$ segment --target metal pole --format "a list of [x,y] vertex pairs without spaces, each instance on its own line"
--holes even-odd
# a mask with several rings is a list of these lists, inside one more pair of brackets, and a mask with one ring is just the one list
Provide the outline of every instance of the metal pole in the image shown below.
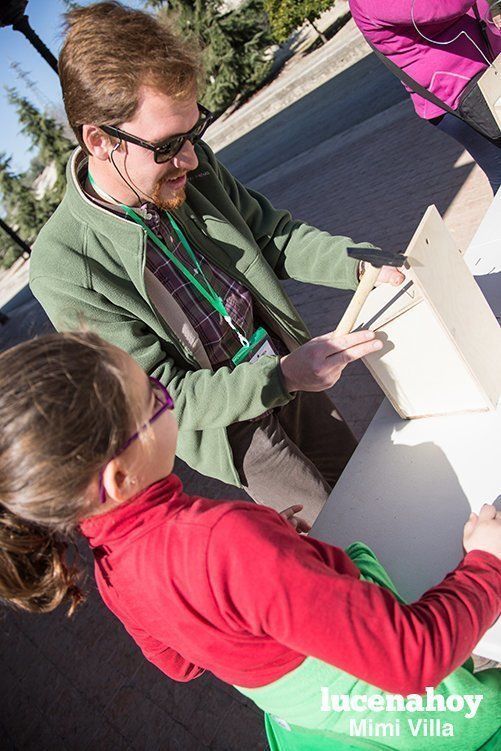
[[15,30],[20,31],[37,50],[52,68],[57,75],[58,73],[57,59],[38,36],[29,23],[28,15],[23,15],[15,20],[11,27]]
[[4,230],[11,238],[13,241],[21,247],[24,253],[31,254],[31,249],[29,245],[19,237],[19,235],[8,225],[4,221],[0,216],[0,228]]
[[[58,74],[57,60],[31,27],[27,16],[24,12],[27,4],[27,0],[4,0],[0,13],[0,27],[5,27],[11,25],[13,29],[22,33],[37,50],[54,71]],[[8,225],[7,225],[0,216],[0,227],[27,255],[31,255],[31,249],[29,245],[19,237],[19,235]],[[9,319],[8,316],[0,311],[0,325],[7,323]]]
[[37,50],[56,73],[58,73],[57,60],[32,28],[31,28],[28,17],[25,12],[28,0],[1,0],[0,11],[0,27],[7,27],[11,26],[15,30],[20,31]]

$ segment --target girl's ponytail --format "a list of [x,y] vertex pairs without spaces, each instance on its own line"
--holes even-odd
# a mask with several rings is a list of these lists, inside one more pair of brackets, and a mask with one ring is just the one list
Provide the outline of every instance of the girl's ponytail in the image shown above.
[[84,598],[79,585],[78,551],[73,537],[80,521],[94,510],[98,492],[97,473],[140,423],[140,408],[129,404],[120,351],[90,332],[49,335],[25,342],[0,354],[0,600],[31,612],[49,612],[65,601],[70,603],[70,615]]
[[[72,615],[75,609],[85,598],[79,584],[81,573],[75,564],[68,562],[69,543],[58,533],[49,530],[40,525],[22,519],[0,505],[0,599],[13,606],[34,613],[50,612],[64,601],[70,602],[68,615]],[[79,558],[76,546],[70,542],[74,550],[75,559]]]

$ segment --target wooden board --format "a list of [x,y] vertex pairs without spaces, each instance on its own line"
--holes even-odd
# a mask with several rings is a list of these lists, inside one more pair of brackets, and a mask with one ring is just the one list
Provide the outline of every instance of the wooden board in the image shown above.
[[478,80],[478,84],[481,91],[496,121],[501,129],[501,53],[493,63]]
[[381,285],[372,291],[358,316],[355,327],[357,329],[368,329],[376,331],[383,327],[389,322],[418,303],[423,298],[420,288],[414,284],[413,279],[407,270],[404,270],[405,280],[399,288],[386,284]]
[[407,261],[406,279],[400,292],[388,285],[377,288],[370,294],[357,320],[357,327],[368,327],[377,331],[386,342],[383,350],[363,360],[401,417],[417,417],[494,409],[501,397],[501,329],[454,241],[448,232],[436,208],[432,206],[427,211],[413,237],[405,254]]
[[436,208],[432,205],[427,211],[408,248],[408,262],[425,298],[433,309],[438,319],[451,338],[469,370],[477,380],[494,408],[501,397],[501,330],[498,322],[448,231]]
[[483,220],[477,230],[464,257],[467,264],[499,323],[501,323],[501,187],[497,193]]
[[[485,502],[495,503],[501,511],[501,463],[498,456],[501,439],[501,406],[496,411],[414,420],[400,420],[386,398],[368,428],[315,523],[310,536],[344,548],[355,540],[362,540],[372,548],[390,575],[398,590],[408,602],[414,601],[455,567],[464,556],[461,543],[464,524],[472,510],[477,514]],[[501,314],[501,193],[500,189],[464,256],[473,273],[481,273],[480,280],[493,279],[484,289],[495,293],[489,299],[492,307]],[[472,651],[501,663],[501,617]]]
[[364,362],[389,399],[399,415],[404,418],[411,418],[462,412],[486,411],[492,406],[476,380],[464,365],[452,340],[437,322],[432,308],[423,301],[384,325],[384,333],[380,333],[386,340],[383,349],[364,358]]

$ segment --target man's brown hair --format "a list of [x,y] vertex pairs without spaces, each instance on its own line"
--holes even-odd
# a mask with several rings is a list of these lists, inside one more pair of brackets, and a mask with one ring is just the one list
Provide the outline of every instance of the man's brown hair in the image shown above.
[[138,105],[138,93],[141,86],[147,85],[175,98],[183,98],[199,91],[202,77],[202,68],[199,49],[191,39],[188,44],[163,22],[150,14],[128,8],[117,2],[102,2],[72,10],[66,14],[66,36],[60,55],[58,64],[65,108],[69,122],[81,146],[86,150],[82,138],[82,125],[89,123],[100,125],[117,125],[131,118]]

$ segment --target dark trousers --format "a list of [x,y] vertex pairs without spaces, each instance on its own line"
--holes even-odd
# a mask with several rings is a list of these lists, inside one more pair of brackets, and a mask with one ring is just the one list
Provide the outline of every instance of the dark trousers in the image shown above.
[[357,445],[356,439],[326,394],[310,392],[299,392],[291,402],[256,421],[247,421],[234,424],[227,429],[235,465],[245,490],[256,502],[265,504],[280,511],[291,505],[301,503],[305,507],[300,515],[313,524]]

